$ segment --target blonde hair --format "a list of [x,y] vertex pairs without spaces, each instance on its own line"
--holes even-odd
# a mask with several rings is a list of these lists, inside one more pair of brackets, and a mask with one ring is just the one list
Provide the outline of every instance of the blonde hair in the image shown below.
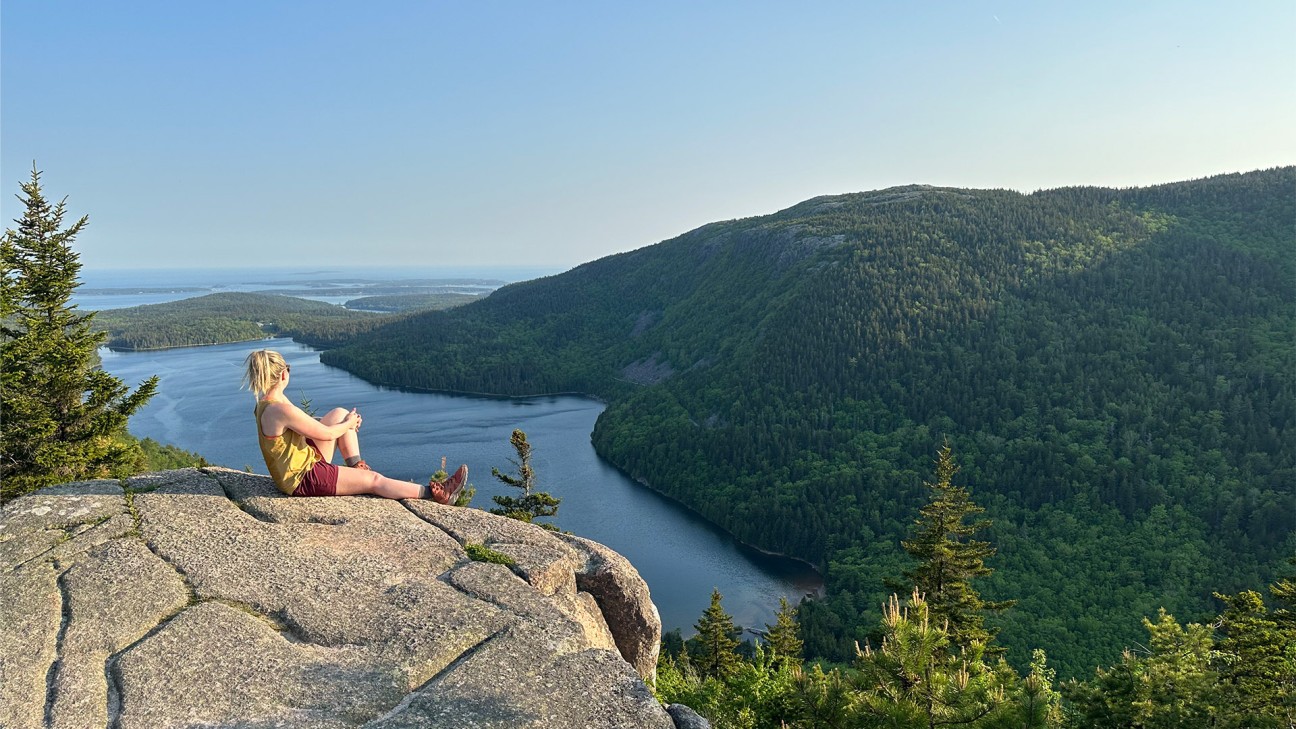
[[251,352],[246,359],[246,371],[242,379],[242,385],[250,388],[259,401],[273,387],[287,367],[287,363],[279,353],[272,350],[264,349]]

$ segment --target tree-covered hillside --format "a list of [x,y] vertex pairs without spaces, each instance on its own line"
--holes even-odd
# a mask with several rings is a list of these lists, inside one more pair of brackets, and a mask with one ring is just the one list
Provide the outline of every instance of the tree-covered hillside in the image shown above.
[[293,336],[304,342],[318,346],[334,346],[389,319],[375,313],[352,311],[327,303],[278,295],[241,293],[219,293],[166,303],[100,311],[94,321],[95,328],[108,333],[108,346],[117,349],[150,349],[248,341],[271,336]]
[[478,300],[481,295],[455,292],[441,292],[439,293],[378,295],[370,295],[348,300],[345,305],[347,309],[388,313],[451,308]]
[[843,659],[876,624],[887,578],[908,564],[897,544],[921,504],[920,484],[943,437],[959,456],[964,480],[996,524],[988,537],[1000,548],[985,597],[1020,601],[996,622],[1013,661],[1025,666],[1029,647],[1044,647],[1064,677],[1106,665],[1142,636],[1141,617],[1164,607],[1185,620],[1217,612],[1209,594],[1258,588],[1294,549],[1296,448],[1296,167],[1137,189],[1068,188],[1034,193],[915,187],[817,198],[772,215],[709,225],[661,244],[589,263],[562,275],[504,287],[483,301],[388,324],[322,357],[377,383],[513,395],[579,390],[609,400],[592,437],[606,458],[757,546],[813,560],[827,571],[828,597],[802,608],[807,653]]

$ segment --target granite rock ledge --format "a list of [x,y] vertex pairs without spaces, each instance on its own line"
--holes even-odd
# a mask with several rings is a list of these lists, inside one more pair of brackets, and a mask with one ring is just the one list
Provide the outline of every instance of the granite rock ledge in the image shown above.
[[[40,490],[5,504],[0,519],[0,726],[11,727],[393,727],[622,727],[674,729],[676,723],[648,690],[660,637],[660,622],[643,581],[628,561],[603,546],[474,510],[362,497],[288,499],[265,477],[216,467],[160,472],[130,479],[78,482]],[[472,541],[512,556],[514,567],[471,561],[462,547]]]

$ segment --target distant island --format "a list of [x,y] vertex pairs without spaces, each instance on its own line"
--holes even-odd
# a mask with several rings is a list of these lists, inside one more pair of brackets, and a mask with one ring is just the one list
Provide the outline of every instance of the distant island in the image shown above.
[[93,321],[94,328],[108,333],[107,347],[122,350],[141,350],[238,342],[274,336],[290,336],[300,334],[320,342],[339,342],[359,331],[370,329],[384,319],[378,314],[351,311],[331,304],[282,296],[256,293],[218,293],[167,303],[101,311]]
[[253,283],[263,287],[305,287],[313,289],[350,288],[375,288],[398,289],[410,292],[416,292],[432,289],[457,289],[467,287],[493,289],[509,283],[500,279],[478,278],[436,278],[392,280],[356,277],[339,278],[317,279],[308,281],[296,280],[275,280]]
[[[212,294],[162,303],[98,311],[93,327],[110,335],[106,345],[116,350],[144,350],[231,343],[287,335],[317,347],[339,346],[354,336],[413,312],[448,309],[481,299],[506,282],[482,278],[442,278],[390,280],[348,277],[309,281],[275,281],[247,283],[239,287],[257,287],[257,291],[218,291],[228,286],[124,286],[81,289],[79,294],[100,296],[186,293],[218,290]],[[350,297],[342,307],[312,299]]]

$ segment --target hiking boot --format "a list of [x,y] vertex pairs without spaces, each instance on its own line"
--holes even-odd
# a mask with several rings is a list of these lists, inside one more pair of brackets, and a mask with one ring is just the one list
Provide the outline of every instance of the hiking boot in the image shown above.
[[360,470],[368,471],[372,471],[371,467],[362,459],[350,467]]
[[468,469],[466,465],[461,465],[457,471],[444,482],[429,481],[430,498],[436,502],[445,505],[452,505],[465,485],[467,480]]

